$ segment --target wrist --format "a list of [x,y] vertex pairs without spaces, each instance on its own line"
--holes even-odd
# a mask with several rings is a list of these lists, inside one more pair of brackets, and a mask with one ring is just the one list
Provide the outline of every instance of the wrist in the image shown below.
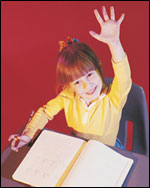
[[117,46],[117,48],[122,45],[121,44],[120,40],[115,40],[117,41],[112,41],[108,43],[109,48],[116,48]]
[[122,61],[124,59],[125,55],[125,53],[120,41],[114,41],[116,42],[109,43],[109,46],[113,61],[117,63],[118,62]]

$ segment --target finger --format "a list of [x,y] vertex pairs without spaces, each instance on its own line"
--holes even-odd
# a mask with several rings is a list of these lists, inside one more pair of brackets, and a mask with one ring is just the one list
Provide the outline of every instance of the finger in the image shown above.
[[120,18],[119,18],[117,22],[120,24],[121,24],[125,16],[125,14],[123,13]]
[[104,23],[103,22],[103,20],[100,15],[98,11],[97,10],[96,8],[94,11],[94,15],[95,14],[97,20],[99,23],[100,24]]
[[15,138],[11,143],[11,149],[14,150],[15,150],[16,140]]
[[105,21],[108,21],[109,19],[108,15],[106,11],[106,9],[103,5],[102,9],[103,15]]
[[25,143],[21,141],[18,141],[20,140],[15,138],[12,142],[11,145],[11,149],[14,151],[18,152],[18,149],[24,145],[25,145]]
[[98,40],[103,42],[103,41],[100,35],[96,33],[93,31],[89,31],[90,35],[94,38]]
[[89,31],[90,35],[95,38],[98,39],[99,35],[100,34],[98,34],[93,31]]
[[15,147],[14,146],[13,151],[18,152],[19,151],[17,147]]
[[115,21],[115,16],[114,7],[110,7],[110,14],[111,20]]
[[8,141],[10,141],[16,137],[18,136],[18,134],[15,134],[11,135],[8,139]]

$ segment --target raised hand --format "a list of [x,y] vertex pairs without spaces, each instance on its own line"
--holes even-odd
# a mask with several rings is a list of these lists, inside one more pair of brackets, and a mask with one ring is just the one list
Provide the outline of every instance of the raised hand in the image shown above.
[[115,16],[114,7],[110,7],[110,19],[109,17],[104,6],[102,7],[102,11],[104,19],[104,21],[96,9],[95,8],[94,13],[101,28],[101,32],[102,33],[98,34],[93,31],[91,31],[89,32],[91,36],[98,40],[107,44],[110,45],[113,43],[119,42],[120,41],[119,37],[120,33],[120,26],[124,18],[125,14],[123,13],[119,19],[118,20],[118,21],[115,20]]
[[9,137],[8,141],[12,141],[11,144],[11,149],[14,151],[18,152],[18,149],[29,143],[31,139],[27,136],[25,135],[23,135],[19,136],[18,134],[14,134]]

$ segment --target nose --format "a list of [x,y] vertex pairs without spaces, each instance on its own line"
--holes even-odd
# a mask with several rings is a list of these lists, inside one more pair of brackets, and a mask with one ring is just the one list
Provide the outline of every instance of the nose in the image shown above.
[[82,84],[83,89],[87,88],[88,84],[86,80],[85,82],[83,79]]

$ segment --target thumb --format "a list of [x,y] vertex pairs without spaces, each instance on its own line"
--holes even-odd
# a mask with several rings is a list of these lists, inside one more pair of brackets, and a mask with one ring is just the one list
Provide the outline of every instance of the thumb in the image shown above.
[[89,34],[94,38],[98,40],[99,40],[99,34],[98,34],[93,31],[89,31]]
[[103,43],[103,40],[100,34],[97,34],[97,33],[93,31],[89,31],[89,33],[91,36],[99,41],[102,41]]

